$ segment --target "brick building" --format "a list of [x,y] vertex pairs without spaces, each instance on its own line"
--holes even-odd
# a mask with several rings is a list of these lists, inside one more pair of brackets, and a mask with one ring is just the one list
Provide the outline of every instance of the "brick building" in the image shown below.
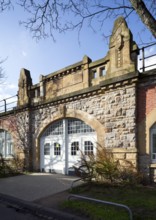
[[96,61],[93,61],[85,55],[81,61],[55,72],[45,76],[41,75],[38,84],[33,85],[30,73],[26,68],[21,70],[19,79],[18,102],[16,107],[12,110],[0,114],[0,151],[6,158],[10,158],[10,154],[15,153],[26,158],[27,164],[34,170],[57,172],[65,174],[69,174],[73,166],[80,162],[81,158],[81,150],[85,155],[96,152],[97,143],[107,148],[113,152],[115,158],[119,160],[123,166],[126,160],[131,161],[136,168],[155,178],[156,166],[156,70],[144,71],[141,73],[137,70],[138,48],[128,27],[124,19],[120,17],[115,22],[111,37],[110,36],[109,51],[105,57]]

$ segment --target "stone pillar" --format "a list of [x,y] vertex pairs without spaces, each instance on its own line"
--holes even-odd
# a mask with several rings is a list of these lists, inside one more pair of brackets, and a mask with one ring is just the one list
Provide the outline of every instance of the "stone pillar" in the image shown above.
[[115,21],[113,31],[110,39],[109,48],[109,52],[110,64],[109,68],[107,72],[109,74],[109,78],[134,72],[137,70],[137,65],[136,67],[137,62],[137,58],[138,48],[136,44],[133,40],[133,37],[131,32],[127,25],[126,20],[122,17],[120,17]]
[[43,75],[40,75],[40,97],[44,97],[45,95],[44,83],[44,79],[43,81],[44,77]]
[[18,86],[19,87],[18,94],[18,101],[17,105],[19,106],[23,106],[29,104],[30,98],[29,90],[32,85],[32,81],[30,73],[31,72],[25,69],[21,69],[19,81]]
[[92,61],[89,57],[85,55],[83,58],[83,78],[84,88],[90,87],[89,86],[89,80],[90,82],[89,75],[89,63],[93,62]]

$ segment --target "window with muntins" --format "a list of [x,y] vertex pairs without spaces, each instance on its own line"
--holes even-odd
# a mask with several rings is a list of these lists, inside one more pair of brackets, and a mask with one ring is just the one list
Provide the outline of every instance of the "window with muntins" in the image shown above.
[[54,143],[54,155],[61,155],[61,145],[58,143]]
[[87,155],[92,155],[93,153],[93,143],[90,141],[85,141],[84,144],[84,154]]
[[77,119],[69,119],[68,122],[68,134],[84,133],[88,133],[93,132],[95,131],[89,126],[82,121]]
[[13,143],[11,134],[6,131],[1,129],[0,132],[0,154],[4,155],[3,156],[3,157],[7,157],[12,156],[13,152]]
[[63,120],[58,120],[60,121],[57,121],[50,125],[45,131],[43,135],[44,136],[58,135],[62,135],[63,133]]
[[156,162],[156,123],[153,127],[152,125],[151,132],[151,159]]
[[77,155],[77,151],[79,150],[79,142],[77,140],[75,143],[74,141],[71,145],[71,154],[72,156]]
[[50,143],[46,143],[44,146],[44,155],[50,155]]

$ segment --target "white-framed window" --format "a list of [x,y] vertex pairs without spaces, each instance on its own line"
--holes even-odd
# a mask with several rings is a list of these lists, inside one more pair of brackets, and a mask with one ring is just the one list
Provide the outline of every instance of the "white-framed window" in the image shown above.
[[44,146],[44,155],[50,155],[50,143],[46,143]]
[[155,162],[156,164],[156,123],[151,127],[150,131],[151,141],[151,156],[152,162]]
[[63,120],[59,120],[55,122],[48,127],[45,131],[43,135],[44,136],[60,135],[64,134],[63,133]]
[[85,141],[84,144],[84,154],[87,155],[93,155],[93,143],[90,141]]
[[71,154],[72,156],[76,156],[77,154],[78,149],[79,151],[79,142],[77,141],[73,142],[72,141],[71,148]]
[[93,132],[95,131],[89,126],[82,121],[78,119],[68,119],[68,134],[84,133],[88,133]]
[[61,155],[61,145],[60,144],[56,142],[55,144],[54,142],[54,155],[58,155],[56,156]]
[[0,130],[0,155],[1,153],[3,157],[9,157],[13,155],[13,143],[11,134],[5,130],[1,129]]

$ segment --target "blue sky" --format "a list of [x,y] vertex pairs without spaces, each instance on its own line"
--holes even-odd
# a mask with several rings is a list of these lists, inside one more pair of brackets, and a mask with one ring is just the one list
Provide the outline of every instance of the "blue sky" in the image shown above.
[[[34,84],[38,82],[40,74],[46,75],[79,61],[83,58],[84,55],[88,55],[92,60],[96,60],[101,58],[105,56],[108,50],[108,45],[106,41],[103,37],[103,31],[108,34],[112,30],[113,24],[113,19],[106,23],[104,30],[102,31],[98,31],[95,33],[90,29],[86,27],[83,28],[80,34],[80,45],[78,39],[78,33],[73,31],[74,32],[68,32],[65,34],[55,34],[56,42],[55,42],[50,38],[36,42],[36,40],[32,38],[31,33],[19,24],[19,20],[23,18],[25,15],[22,9],[18,8],[15,8],[14,11],[10,11],[0,14],[0,26],[1,30],[0,39],[0,58],[3,59],[7,58],[3,65],[4,70],[7,77],[4,84],[0,86],[0,100],[2,99],[16,94],[18,89],[18,80],[21,68],[25,68],[30,70],[32,78]],[[137,43],[141,43],[140,38],[137,34],[137,30],[141,28],[141,24],[138,19],[134,15],[134,18],[129,20],[129,26],[131,30],[134,35],[134,39]],[[140,33],[144,42],[148,41],[152,41],[155,39],[150,38],[150,31],[145,31]]]

